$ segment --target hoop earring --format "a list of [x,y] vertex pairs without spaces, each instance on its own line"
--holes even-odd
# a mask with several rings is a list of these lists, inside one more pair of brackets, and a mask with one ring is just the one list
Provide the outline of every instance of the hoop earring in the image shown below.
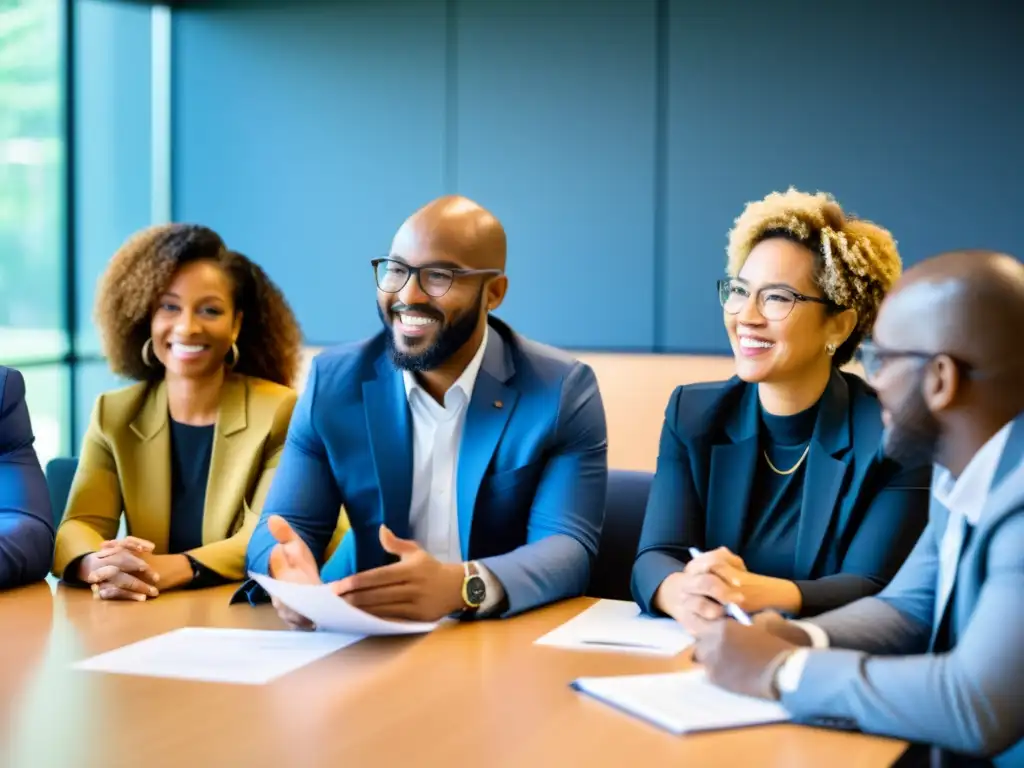
[[141,352],[142,361],[148,368],[156,368],[151,359],[151,352],[153,341],[151,337],[146,340],[143,346]]
[[837,350],[836,344],[832,343],[828,343],[825,347],[826,354],[830,357],[834,356]]
[[233,369],[237,364],[239,360],[240,354],[237,345],[233,342],[230,349],[231,355],[231,360],[229,363],[226,356],[225,363],[229,369]]

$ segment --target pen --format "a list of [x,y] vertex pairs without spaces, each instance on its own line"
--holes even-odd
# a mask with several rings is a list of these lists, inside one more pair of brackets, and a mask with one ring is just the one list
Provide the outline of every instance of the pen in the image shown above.
[[[724,605],[726,611],[733,619],[746,626],[752,626],[752,620],[748,614],[741,608],[733,602],[729,602]],[[702,554],[701,550],[695,547],[689,547],[688,551],[691,557],[695,558]]]
[[590,645],[616,647],[637,648],[647,649],[659,651],[664,650],[661,646],[647,643],[628,641],[594,639],[584,639],[580,641],[584,644]]

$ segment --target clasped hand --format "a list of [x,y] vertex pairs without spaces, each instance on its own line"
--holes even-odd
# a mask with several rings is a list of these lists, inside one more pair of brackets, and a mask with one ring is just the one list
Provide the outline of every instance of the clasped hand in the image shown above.
[[[330,584],[334,593],[355,607],[382,618],[422,621],[434,621],[450,614],[462,607],[461,590],[463,572],[461,564],[444,564],[433,557],[413,541],[398,538],[385,526],[380,526],[380,544],[386,552],[398,556],[400,562],[354,574]],[[322,583],[316,561],[308,547],[282,517],[270,516],[267,526],[277,541],[270,555],[270,575],[275,579],[296,583],[317,584]],[[313,623],[275,599],[271,599],[280,618],[293,628],[313,629]]]
[[104,541],[99,551],[88,554],[80,561],[78,576],[81,581],[91,586],[95,595],[101,599],[112,600],[129,600],[144,601],[148,598],[158,596],[159,592],[156,585],[161,577],[146,557],[154,551],[153,542],[129,536],[121,539]]
[[164,592],[190,583],[194,575],[191,561],[183,554],[153,555],[155,547],[152,542],[132,536],[119,539],[104,541],[99,551],[91,553],[84,557],[79,565],[78,576],[80,580],[92,586],[94,594],[101,599],[129,600],[142,601],[159,596],[158,584]]
[[697,637],[708,631],[711,624],[725,617],[725,604],[731,602],[752,614],[771,607],[792,607],[793,599],[799,600],[799,591],[792,582],[750,573],[741,558],[723,546],[692,558],[682,571],[669,575],[658,588],[654,600],[656,607],[681,623],[688,633]]

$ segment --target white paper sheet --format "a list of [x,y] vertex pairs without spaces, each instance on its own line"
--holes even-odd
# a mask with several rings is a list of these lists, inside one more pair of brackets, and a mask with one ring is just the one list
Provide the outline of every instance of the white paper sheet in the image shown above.
[[743,727],[788,721],[792,717],[779,703],[738,695],[721,689],[708,682],[702,669],[688,672],[644,675],[581,678],[572,683],[573,687],[603,702],[676,734]]
[[72,668],[82,670],[145,676],[243,684],[263,684],[361,640],[362,636],[300,632],[291,630],[275,631],[186,627],[160,635],[75,663]]
[[695,641],[675,620],[667,618],[655,618],[642,614],[638,605],[629,601],[601,600],[589,608],[537,640],[535,644],[571,649],[598,651],[616,651],[670,657],[682,652]]
[[266,575],[250,573],[250,577],[259,583],[270,595],[278,598],[284,605],[313,622],[320,631],[364,635],[401,635],[427,633],[437,627],[437,622],[421,623],[381,619],[352,606],[334,594],[329,585],[316,585],[300,584],[278,581]]

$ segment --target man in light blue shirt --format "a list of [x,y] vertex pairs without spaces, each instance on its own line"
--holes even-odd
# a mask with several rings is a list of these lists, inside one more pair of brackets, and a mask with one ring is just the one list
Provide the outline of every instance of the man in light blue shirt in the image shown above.
[[753,628],[722,621],[697,642],[696,655],[714,682],[733,691],[779,700],[799,720],[863,730],[935,746],[928,758],[942,763],[953,754],[978,758],[973,764],[1024,765],[1024,614],[1021,609],[1024,586],[1024,358],[1020,339],[1024,326],[1024,265],[1008,256],[987,252],[955,252],[933,258],[908,271],[884,304],[875,327],[875,343],[865,345],[863,363],[886,411],[885,451],[900,460],[927,454],[936,463],[929,525],[899,573],[883,592],[805,622],[786,622],[776,615],[759,616]]

